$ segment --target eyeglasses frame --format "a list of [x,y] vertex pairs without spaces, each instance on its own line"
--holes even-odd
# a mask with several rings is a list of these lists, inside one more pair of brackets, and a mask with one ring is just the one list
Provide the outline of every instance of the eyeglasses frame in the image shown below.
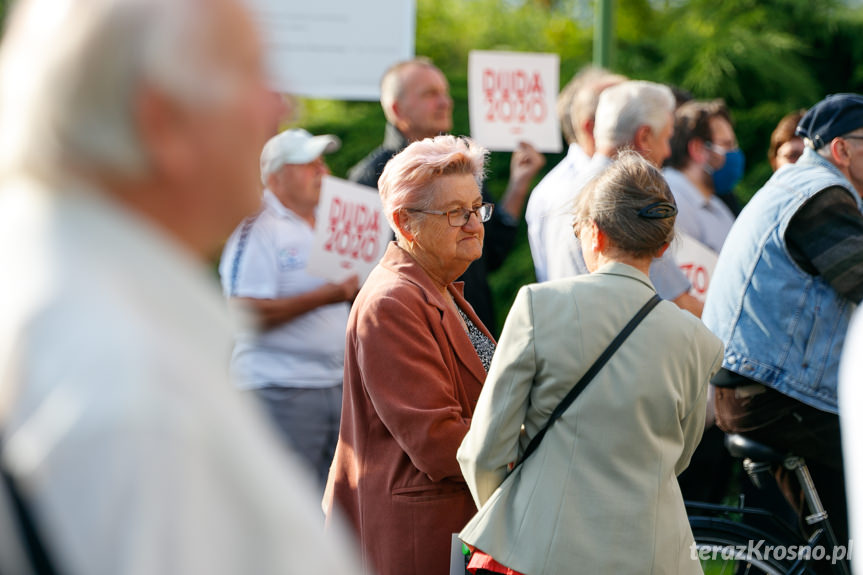
[[[465,208],[457,208],[449,211],[427,210],[422,210],[414,208],[408,208],[408,211],[436,215],[446,215],[449,226],[458,228],[466,225],[469,223],[471,215],[475,215],[481,224],[489,221],[493,212],[494,203],[485,202],[473,210],[469,210]],[[459,216],[465,220],[461,223],[453,223],[452,217],[457,214],[462,214]],[[484,209],[488,210],[484,219],[480,213]]]

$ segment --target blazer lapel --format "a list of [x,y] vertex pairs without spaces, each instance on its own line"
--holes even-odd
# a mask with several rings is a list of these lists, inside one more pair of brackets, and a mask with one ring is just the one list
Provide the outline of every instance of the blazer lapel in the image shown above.
[[[422,289],[428,302],[440,310],[442,326],[459,362],[466,368],[481,385],[486,379],[486,371],[459,319],[452,311],[442,295],[434,287],[429,278],[412,257],[399,247],[395,242],[391,242],[380,264],[405,277]],[[463,296],[463,282],[454,282],[448,288],[458,307],[464,311],[475,325],[491,340],[495,341]]]
[[[468,369],[478,382],[484,383],[487,373],[467,333],[459,320],[452,312],[448,313],[444,311],[442,315],[442,321],[445,332],[453,347],[460,362]],[[475,325],[490,339],[494,342],[494,339],[476,315],[469,303],[463,298],[463,283],[459,282],[448,287],[449,291],[452,295],[458,307],[464,311]]]

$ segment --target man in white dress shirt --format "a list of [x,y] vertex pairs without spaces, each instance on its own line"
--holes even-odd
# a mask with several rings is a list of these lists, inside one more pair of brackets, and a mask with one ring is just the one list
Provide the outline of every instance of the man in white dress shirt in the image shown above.
[[[610,166],[620,149],[632,148],[658,168],[670,154],[669,142],[673,129],[674,96],[668,87],[656,83],[640,81],[627,81],[604,90],[599,98],[594,129],[596,151],[587,166],[579,173],[578,180],[565,200],[567,205],[558,214],[548,217],[545,226],[548,272],[549,279],[558,279],[588,273],[578,241],[573,233],[571,212],[579,192],[587,182]],[[688,293],[692,286],[667,250],[663,257],[655,259],[650,269],[650,278],[661,298],[673,301],[680,307],[700,316],[702,304]]]
[[[281,448],[253,406],[233,388],[226,371],[233,329],[206,259],[235,225],[258,205],[257,156],[278,111],[263,78],[260,43],[251,17],[238,0],[24,0],[17,4],[0,50],[0,261],[6,279],[0,287],[0,467],[4,470],[0,487],[0,573],[26,573],[24,553],[11,553],[23,523],[31,524],[55,572],[71,575],[357,572],[341,540],[325,539],[311,479]],[[15,493],[25,505],[14,515],[5,495]]]
[[601,92],[607,88],[625,81],[625,77],[591,66],[582,69],[561,92],[558,101],[558,113],[563,131],[569,145],[567,153],[563,160],[548,173],[534,189],[528,201],[525,216],[529,243],[536,273],[536,279],[541,282],[548,281],[545,224],[548,217],[565,211],[574,188],[578,184],[579,176],[596,150],[593,130],[597,105]]

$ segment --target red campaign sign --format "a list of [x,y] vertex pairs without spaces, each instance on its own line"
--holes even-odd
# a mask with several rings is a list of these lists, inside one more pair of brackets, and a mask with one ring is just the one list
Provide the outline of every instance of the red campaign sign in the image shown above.
[[692,287],[689,293],[703,302],[708,291],[717,260],[717,254],[710,248],[683,232],[679,230],[672,245],[674,257],[681,270],[690,282]]
[[323,181],[314,234],[314,240],[307,269],[309,273],[332,281],[341,281],[356,273],[361,283],[375,266],[386,249],[392,233],[383,213],[379,195],[375,189],[327,175]]
[[364,203],[354,203],[335,197],[330,204],[328,220],[327,237],[323,247],[324,251],[334,253],[339,256],[363,261],[367,263],[373,263],[378,258],[381,212],[370,210]]
[[486,105],[485,117],[488,122],[517,123],[534,123],[539,124],[545,121],[548,113],[545,93],[541,72],[521,69],[495,69],[487,67],[482,71],[482,88]]
[[705,296],[709,285],[710,276],[708,271],[704,266],[692,263],[687,263],[685,264],[680,264],[679,266],[689,280],[696,295]]
[[559,69],[559,58],[557,54],[477,51],[471,51],[468,60],[468,94],[471,136],[476,142],[492,151],[514,151],[523,142],[528,142],[541,152],[559,152],[563,148],[558,119],[554,112],[558,89]]

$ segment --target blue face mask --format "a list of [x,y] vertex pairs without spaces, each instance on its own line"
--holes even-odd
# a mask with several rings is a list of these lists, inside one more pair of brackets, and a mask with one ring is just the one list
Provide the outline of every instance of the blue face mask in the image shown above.
[[745,158],[743,152],[739,149],[728,151],[725,155],[725,164],[718,170],[714,171],[712,175],[713,179],[715,192],[720,195],[729,194],[742,178],[745,164]]

